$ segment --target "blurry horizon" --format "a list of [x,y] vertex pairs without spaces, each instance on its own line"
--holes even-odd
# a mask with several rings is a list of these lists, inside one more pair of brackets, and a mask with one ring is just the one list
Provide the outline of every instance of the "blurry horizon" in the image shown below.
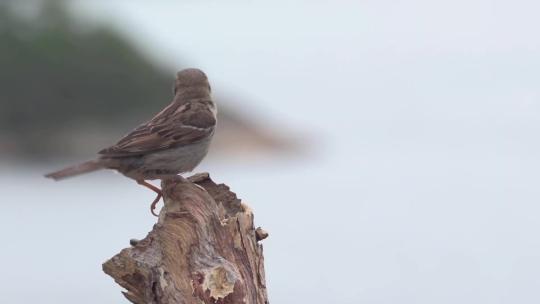
[[[168,68],[160,67],[114,27],[100,21],[84,22],[65,5],[71,2],[56,0],[46,0],[27,3],[9,1],[0,5],[0,16],[4,16],[0,24],[0,40],[6,41],[0,49],[5,68],[0,74],[4,87],[0,95],[0,160],[43,162],[94,157],[97,150],[115,143],[121,136],[152,117],[172,100],[172,86],[176,71],[188,66],[183,60],[170,64]],[[217,132],[211,156],[228,157],[251,157],[270,152],[275,153],[294,154],[301,151],[305,142],[300,141],[294,133],[286,134],[278,132],[254,119],[255,106],[249,112],[239,110],[238,105],[230,104],[230,99],[238,99],[238,93],[218,91],[213,98],[218,102],[220,127]]]
[[[522,0],[511,2],[481,0],[465,1],[290,1],[264,2],[242,1],[86,1],[67,1],[70,13],[90,33],[101,26],[113,32],[160,72],[181,67],[199,67],[208,74],[219,105],[238,118],[226,138],[210,150],[233,148],[238,138],[255,152],[253,159],[242,153],[205,160],[195,172],[208,171],[216,182],[225,183],[254,210],[255,222],[271,234],[263,243],[269,296],[271,303],[448,303],[539,303],[537,274],[540,270],[540,241],[537,237],[540,194],[540,145],[537,138],[540,127],[540,41],[538,37],[540,1]],[[0,283],[0,303],[114,303],[123,301],[118,287],[101,272],[100,263],[128,244],[128,239],[145,234],[154,222],[146,210],[154,195],[120,175],[105,171],[54,184],[40,176],[58,165],[46,161],[27,167],[8,161],[0,179],[6,190],[3,201],[6,208],[0,217],[4,230],[14,230],[5,241],[9,249],[0,256],[10,262]],[[117,83],[99,91],[104,97],[134,84],[107,72],[106,65],[88,65],[102,72],[96,85]],[[291,157],[265,137],[309,150]],[[151,88],[141,89],[141,94],[169,94],[168,78]],[[141,101],[128,118],[148,117],[149,105]],[[2,89],[18,97],[33,92],[22,86]],[[73,136],[73,126],[56,119],[59,132]],[[88,133],[112,133],[117,126],[98,122],[105,130],[90,128]],[[21,71],[24,66],[11,65],[4,72],[5,80]],[[128,50],[103,54],[114,64]],[[79,68],[73,69],[54,85],[65,86]],[[79,135],[82,143],[100,148],[98,140]],[[169,101],[156,96],[155,110]],[[19,133],[8,124],[0,132]],[[28,122],[28,134],[41,126]],[[84,287],[72,278],[88,278]],[[89,111],[102,112],[106,106],[93,108]],[[105,47],[84,49],[104,52]],[[41,84],[52,87],[48,77]],[[63,56],[62,64],[74,63]],[[51,136],[63,144],[64,137]],[[83,147],[74,141],[74,150]],[[61,54],[61,48],[49,54]]]

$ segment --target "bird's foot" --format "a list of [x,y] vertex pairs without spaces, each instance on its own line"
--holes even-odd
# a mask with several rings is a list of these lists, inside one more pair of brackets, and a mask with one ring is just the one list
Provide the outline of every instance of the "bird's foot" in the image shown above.
[[158,217],[158,213],[157,215],[154,210],[155,210],[157,204],[161,198],[162,197],[162,193],[158,193],[158,194],[152,203],[150,207],[150,210],[153,215],[157,217]]
[[157,217],[159,215],[154,212],[155,209],[157,204],[161,198],[162,196],[162,190],[155,186],[143,180],[137,180],[137,183],[148,188],[157,193],[157,196],[152,203],[150,207],[150,210],[153,215]]

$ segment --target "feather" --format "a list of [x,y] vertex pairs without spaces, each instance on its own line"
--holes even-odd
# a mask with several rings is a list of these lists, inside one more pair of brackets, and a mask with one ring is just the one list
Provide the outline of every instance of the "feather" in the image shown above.
[[68,167],[58,171],[50,173],[45,175],[45,177],[51,178],[55,180],[59,180],[78,175],[98,170],[104,168],[104,164],[99,160],[91,160],[80,164]]
[[213,135],[216,122],[216,117],[213,102],[208,98],[195,98],[186,101],[176,100],[166,108],[157,114],[154,118],[138,127],[118,141],[115,145],[104,149],[98,152],[104,157],[119,157],[139,155],[180,146],[193,144],[205,139]]

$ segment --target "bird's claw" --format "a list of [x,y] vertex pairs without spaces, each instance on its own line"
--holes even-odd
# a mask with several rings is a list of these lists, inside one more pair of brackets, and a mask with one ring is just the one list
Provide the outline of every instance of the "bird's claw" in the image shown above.
[[154,216],[158,217],[158,213],[157,215],[154,211],[156,207],[157,203],[158,203],[162,196],[161,192],[160,194],[159,192],[157,196],[155,199],[152,203],[150,207],[151,212]]

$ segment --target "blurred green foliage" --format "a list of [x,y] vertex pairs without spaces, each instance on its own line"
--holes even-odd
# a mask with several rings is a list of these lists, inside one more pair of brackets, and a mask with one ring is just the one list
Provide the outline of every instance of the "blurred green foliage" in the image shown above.
[[44,157],[48,155],[69,154],[69,148],[61,144],[57,134],[84,123],[113,128],[123,127],[129,119],[140,122],[169,102],[174,74],[156,67],[120,35],[108,28],[95,26],[90,28],[74,22],[61,1],[44,1],[41,5],[38,13],[31,17],[13,11],[12,4],[0,3],[0,150],[2,154],[16,154],[20,156]]

